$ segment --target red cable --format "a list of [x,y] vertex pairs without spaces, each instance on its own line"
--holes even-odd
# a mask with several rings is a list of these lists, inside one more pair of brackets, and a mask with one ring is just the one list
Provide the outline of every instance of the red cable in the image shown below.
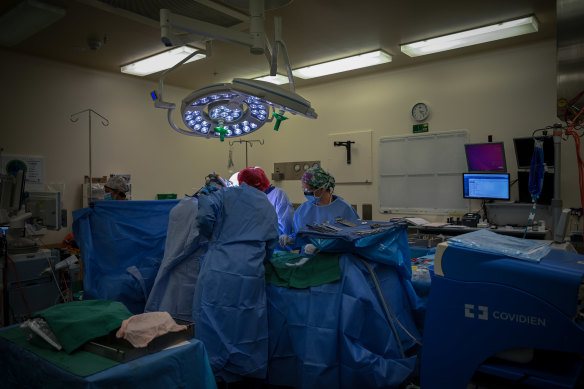
[[584,209],[584,161],[582,158],[580,151],[580,138],[579,134],[575,131],[573,129],[578,118],[584,111],[584,107],[583,107],[568,126],[565,131],[566,135],[570,135],[574,138],[576,149],[578,164],[579,181],[580,191],[580,196],[582,208]]
[[67,284],[65,277],[63,272],[61,272],[61,275],[67,291],[70,298],[70,301],[73,301],[73,297],[71,291],[71,290]]
[[[581,91],[581,92],[572,99],[566,103],[566,111],[564,117],[564,121],[567,122],[568,122],[569,107],[577,102],[584,93],[584,90]],[[575,123],[577,121],[574,119],[573,123]]]

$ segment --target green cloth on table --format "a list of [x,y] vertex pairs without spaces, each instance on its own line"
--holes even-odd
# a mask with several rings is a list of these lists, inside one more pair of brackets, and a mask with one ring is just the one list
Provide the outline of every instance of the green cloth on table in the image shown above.
[[70,354],[63,351],[58,351],[47,344],[47,347],[37,346],[29,342],[25,332],[18,326],[0,330],[0,337],[4,338],[9,341],[16,344],[55,365],[73,374],[83,377],[91,375],[118,365],[119,363],[113,360],[94,354],[80,350]]
[[275,252],[270,261],[265,264],[265,272],[266,282],[278,286],[293,288],[306,288],[320,285],[336,281],[340,279],[339,254],[319,253],[312,257],[306,262],[298,266],[290,266],[290,264],[294,264],[299,262],[308,256],[296,253],[280,252]]
[[44,310],[37,312],[33,317],[40,317],[44,318],[59,341],[67,353],[71,353],[88,341],[107,334],[121,326],[122,322],[132,316],[132,314],[123,303],[115,301],[97,300],[83,300],[59,304]]

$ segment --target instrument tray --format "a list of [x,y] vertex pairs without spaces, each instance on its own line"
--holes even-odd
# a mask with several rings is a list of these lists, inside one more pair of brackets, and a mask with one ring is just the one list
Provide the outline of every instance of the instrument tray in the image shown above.
[[169,332],[153,339],[147,346],[140,348],[136,348],[129,342],[122,338],[116,338],[115,334],[117,330],[112,331],[107,335],[94,339],[88,342],[83,346],[83,350],[89,352],[123,363],[127,362],[148,354],[152,354],[192,338],[194,337],[194,323],[192,322],[179,319],[174,319],[177,324],[188,326],[185,330],[174,332]]

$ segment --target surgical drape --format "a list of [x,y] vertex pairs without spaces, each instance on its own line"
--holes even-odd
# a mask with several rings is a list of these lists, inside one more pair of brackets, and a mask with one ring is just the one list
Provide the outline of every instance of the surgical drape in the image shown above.
[[153,284],[159,267],[163,257],[170,209],[177,204],[179,200],[163,200],[161,201],[96,201],[93,206],[74,211],[73,233],[80,248],[83,268],[84,299],[95,299],[113,300],[123,302],[133,314],[143,313],[147,297]]
[[[339,233],[321,234],[305,228],[298,232],[297,239],[303,243],[311,242],[323,251],[340,253],[339,261],[342,278],[338,281],[305,289],[283,288],[268,284],[270,351],[268,383],[305,389],[320,388],[399,388],[407,378],[417,375],[420,331],[426,306],[416,294],[411,283],[411,273],[406,226],[386,225],[380,233],[359,236],[355,231],[372,231],[369,225],[360,225]],[[386,308],[393,313],[394,317],[387,317]]]

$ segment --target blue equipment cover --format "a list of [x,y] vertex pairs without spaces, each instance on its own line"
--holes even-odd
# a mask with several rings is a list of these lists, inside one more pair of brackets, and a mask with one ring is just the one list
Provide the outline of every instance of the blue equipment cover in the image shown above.
[[[465,389],[476,370],[516,381],[519,387],[574,388],[582,369],[581,353],[584,348],[584,333],[579,296],[582,281],[584,277],[583,255],[553,250],[539,262],[522,261],[499,254],[491,254],[467,248],[448,246],[441,255],[436,256],[425,326],[422,355],[421,386],[426,389]],[[504,350],[535,350],[533,360],[520,363],[491,358]],[[448,359],[443,357],[448,349]]]
[[98,201],[91,207],[73,211],[73,233],[81,250],[83,270],[84,299],[116,300],[124,303],[133,314],[143,313],[146,300],[154,281],[163,257],[170,210],[177,204],[179,200],[161,200],[157,201]]
[[454,246],[473,249],[477,251],[502,255],[534,262],[538,262],[551,251],[550,242],[521,239],[516,237],[508,236],[485,230],[478,230],[476,231],[453,237],[448,239],[449,243]]
[[307,244],[311,242],[324,251],[345,253],[340,256],[341,277],[340,281],[306,289],[290,289],[268,285],[270,349],[269,384],[304,388],[338,388],[379,387],[396,388],[409,377],[416,374],[419,347],[416,340],[420,340],[419,323],[423,316],[424,305],[415,293],[410,280],[411,275],[406,226],[387,223],[379,232],[366,235],[351,233],[355,231],[372,232],[368,224],[333,233],[320,233],[302,229],[296,237]]
[[224,188],[209,195],[199,197],[199,211],[196,218],[201,236],[209,240],[208,249],[203,258],[194,298],[193,313],[195,320],[195,334],[205,345],[214,374],[227,382],[239,380],[243,377],[265,378],[268,362],[268,316],[266,304],[264,267],[263,262],[271,257],[278,240],[278,222],[276,212],[264,193],[243,183],[237,187]]
[[199,271],[200,259],[207,250],[207,241],[201,238],[196,222],[196,216],[198,212],[198,200],[194,197],[184,197],[170,212],[169,222],[164,257],[147,301],[145,312],[167,311],[172,317],[190,321],[195,321],[192,314],[194,293]]
[[584,258],[573,253],[557,250],[553,250],[539,262],[522,261],[500,254],[483,252],[479,250],[458,247],[449,245],[440,259],[435,260],[435,266],[439,263],[444,277],[465,282],[487,282],[514,287],[548,302],[569,317],[576,317],[578,307],[578,292],[584,277],[584,266],[580,263]]

